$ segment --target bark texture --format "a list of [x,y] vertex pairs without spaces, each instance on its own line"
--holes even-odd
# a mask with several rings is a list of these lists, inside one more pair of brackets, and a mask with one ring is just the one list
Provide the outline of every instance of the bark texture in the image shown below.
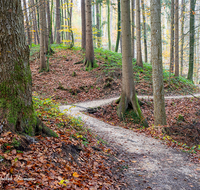
[[137,58],[136,65],[141,66],[139,67],[143,67],[142,58],[141,42],[141,34],[140,19],[140,0],[136,0],[136,34],[137,50]]
[[118,52],[120,37],[121,33],[120,29],[121,31],[121,5],[120,0],[118,0],[118,10],[117,8],[118,12],[118,19],[117,28],[118,32],[117,30],[117,36],[116,45],[115,52]]
[[171,33],[170,48],[170,76],[172,72],[173,74],[174,68],[174,0],[171,0]]
[[144,0],[142,0],[142,9],[143,23],[143,31],[144,45],[145,60],[146,64],[148,62],[148,58],[146,57],[148,57],[147,50],[147,39],[146,24],[145,11],[144,4]]
[[29,62],[29,49],[28,45],[26,45],[24,28],[23,21],[23,14],[20,0],[0,0],[0,42],[0,121],[5,124],[6,129],[19,132],[20,133],[25,133],[29,135],[34,135],[43,132],[51,136],[57,136],[56,134],[42,124],[40,120],[37,117],[34,111],[32,99],[32,85],[31,72]]
[[93,68],[95,63],[94,54],[93,42],[92,27],[92,22],[91,5],[91,0],[86,0],[86,53],[85,64],[87,68]]
[[195,14],[194,16],[195,6],[196,0],[190,0],[190,42],[189,57],[189,67],[188,76],[187,78],[192,81],[193,81],[193,77],[194,63],[194,45],[195,37],[194,39],[195,33]]
[[40,5],[39,9],[40,11],[40,15],[39,13],[40,17],[38,18],[40,18],[39,22],[40,26],[40,71],[46,70],[47,69],[46,58],[45,52],[46,50],[46,32],[44,23],[45,15],[45,5],[44,0],[40,0]]
[[132,12],[131,10],[132,16],[132,26],[131,24],[132,28],[131,43],[132,54],[132,58],[135,58],[135,0],[131,0],[131,8]]
[[32,41],[31,33],[30,28],[28,16],[27,11],[26,0],[23,0],[24,10],[24,12],[26,20],[26,26],[28,38],[28,44],[31,45]]
[[183,53],[184,39],[184,28],[185,14],[185,0],[182,0],[182,4],[181,15],[181,64],[180,75],[183,76]]
[[179,0],[175,0],[175,76],[177,76],[178,78],[179,74]]
[[61,26],[60,22],[61,24],[60,11],[60,0],[56,0],[56,43],[59,44],[61,43],[60,32]]
[[101,48],[101,38],[100,23],[100,13],[99,9],[100,3],[96,2],[96,21],[97,35],[97,47],[100,48]]
[[49,3],[51,2],[47,1],[46,4],[47,2],[47,12],[48,26],[48,40],[50,36],[50,44],[53,44],[53,38],[52,29],[52,25],[51,16]]
[[152,69],[153,88],[154,106],[154,123],[156,126],[159,125],[166,125],[166,121],[165,104],[164,97],[163,76],[162,55],[162,51],[161,30],[161,5],[160,0],[151,0],[151,5],[150,3],[151,11],[151,49]]
[[138,101],[135,89],[133,73],[132,57],[131,52],[131,37],[130,16],[130,0],[121,0],[122,18],[122,47],[122,92],[120,101],[118,109],[118,117],[123,118],[127,109],[129,104],[132,106],[134,111],[140,119],[143,126],[148,127],[148,123],[146,121],[141,111]]

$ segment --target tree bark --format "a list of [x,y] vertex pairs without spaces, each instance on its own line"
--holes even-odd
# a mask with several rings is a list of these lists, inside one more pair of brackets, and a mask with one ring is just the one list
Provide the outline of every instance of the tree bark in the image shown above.
[[148,127],[148,124],[143,115],[140,108],[137,97],[135,89],[133,73],[132,57],[131,52],[131,37],[130,16],[130,0],[122,0],[121,2],[122,16],[122,47],[122,92],[118,109],[117,114],[118,112],[118,116],[122,119],[123,118],[128,107],[128,104],[131,104],[135,113],[136,113],[139,119],[140,119],[143,126]]
[[131,10],[132,16],[132,25],[131,23],[132,29],[132,34],[131,39],[132,45],[131,43],[132,53],[132,58],[135,58],[135,0],[131,0],[131,6],[132,12]]
[[85,50],[86,48],[86,22],[85,7],[85,0],[81,0],[81,12],[82,26],[82,49]]
[[46,60],[45,49],[46,51],[45,47],[46,39],[45,40],[46,36],[46,32],[44,23],[45,15],[45,4],[44,0],[40,0],[40,8],[39,6],[40,14],[40,21],[39,19],[40,27],[40,71],[46,70],[47,69]]
[[144,5],[144,0],[142,0],[142,8],[143,22],[143,31],[144,45],[145,59],[146,64],[148,61],[147,46],[147,39],[146,24],[145,12]]
[[178,77],[179,75],[179,0],[175,0],[175,76]]
[[121,5],[120,0],[118,0],[118,10],[117,8],[118,12],[118,16],[117,29],[117,38],[116,43],[115,52],[118,52],[120,38],[121,32]]
[[92,23],[91,6],[91,0],[86,0],[86,53],[85,64],[87,68],[93,68],[95,63],[94,54],[93,42],[92,27]]
[[60,15],[60,0],[56,0],[56,42],[57,44],[61,44],[60,31],[61,23],[60,25],[61,20]]
[[44,133],[50,136],[57,136],[55,133],[41,123],[41,122],[37,117],[34,110],[33,106],[32,95],[32,83],[31,72],[29,62],[29,48],[25,41],[25,36],[23,20],[23,14],[20,0],[0,0],[1,7],[0,12],[1,17],[0,20],[1,25],[0,30],[1,37],[0,42],[0,120],[4,122],[6,130],[9,130],[23,134],[27,134],[32,136]]
[[107,20],[108,32],[107,30],[108,34],[108,45],[110,51],[111,49],[111,42],[110,29],[110,0],[107,0]]
[[170,48],[170,75],[171,77],[171,73],[175,72],[174,71],[174,0],[171,0],[171,33]]
[[194,63],[194,45],[195,37],[194,39],[195,33],[195,14],[194,16],[195,6],[196,0],[190,0],[190,43],[189,47],[190,45],[189,54],[189,65],[188,76],[187,78],[192,81],[193,81],[193,77]]
[[26,0],[23,0],[24,10],[26,21],[26,26],[28,38],[28,45],[31,45],[32,44],[32,40],[30,28],[28,16],[27,11]]
[[180,73],[182,77],[183,75],[183,54],[184,40],[184,27],[185,13],[185,0],[182,0],[182,4],[181,15],[181,20],[182,18],[181,23],[181,66]]
[[142,58],[141,43],[141,34],[140,19],[140,0],[136,0],[136,34],[137,50],[137,58],[136,65],[141,66],[139,67],[143,67]]
[[100,4],[97,0],[96,5],[96,21],[97,35],[97,47],[100,48],[101,46],[101,40],[100,37],[101,39],[100,25],[100,15],[99,8]]
[[164,97],[163,76],[162,55],[162,51],[161,30],[161,5],[160,0],[151,0],[151,5],[150,3],[151,11],[151,49],[152,69],[153,88],[154,106],[154,123],[156,126],[161,125],[166,125],[166,121],[165,104]]
[[50,44],[53,44],[53,35],[51,31],[52,31],[52,25],[51,16],[49,3],[51,2],[47,1],[47,12],[48,26],[48,40],[50,36]]

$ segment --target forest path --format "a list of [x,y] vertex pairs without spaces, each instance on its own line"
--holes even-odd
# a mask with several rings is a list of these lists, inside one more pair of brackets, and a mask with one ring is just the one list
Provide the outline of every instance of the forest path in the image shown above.
[[[79,103],[74,106],[68,105],[60,106],[61,112],[82,119],[87,127],[89,128],[110,145],[118,149],[119,154],[117,158],[125,161],[128,166],[124,174],[126,180],[129,185],[130,186],[124,189],[130,189],[139,190],[143,189],[164,190],[195,190],[200,189],[200,164],[196,164],[189,161],[188,154],[183,152],[180,152],[165,145],[160,141],[155,139],[118,126],[112,126],[95,118],[91,117],[80,112],[85,110],[88,108],[92,108],[108,104],[120,97],[103,100]],[[165,97],[166,99],[190,97],[194,97],[191,95],[186,96],[173,96]],[[149,96],[138,96],[138,98],[153,99]],[[196,97],[200,97],[200,94],[195,94]]]

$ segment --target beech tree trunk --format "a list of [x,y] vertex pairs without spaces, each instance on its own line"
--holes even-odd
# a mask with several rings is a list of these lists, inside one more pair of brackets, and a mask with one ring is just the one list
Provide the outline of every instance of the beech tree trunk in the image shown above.
[[136,65],[141,66],[139,67],[143,67],[142,58],[141,43],[141,34],[140,19],[140,0],[136,0],[136,34],[137,50],[137,58]]
[[53,35],[51,31],[52,31],[52,25],[51,16],[49,3],[51,2],[47,1],[46,4],[47,2],[47,12],[48,26],[48,40],[50,36],[50,44],[53,44]]
[[108,32],[107,30],[108,34],[108,47],[110,51],[111,49],[111,42],[110,29],[110,0],[107,0],[107,22]]
[[85,7],[85,0],[81,0],[81,12],[82,26],[82,49],[85,50],[86,48],[86,22]]
[[97,0],[96,5],[96,21],[97,35],[97,47],[100,48],[101,46],[101,37],[100,22],[100,13],[99,8],[100,4]]
[[60,15],[60,0],[56,0],[56,42],[57,44],[61,44],[60,31],[61,23],[60,25],[61,20]]
[[0,104],[0,121],[4,122],[4,126],[6,130],[9,130],[24,134],[24,133],[32,136],[44,133],[50,136],[58,136],[52,131],[43,125],[37,117],[33,107],[32,94],[32,80],[30,67],[29,62],[29,48],[25,40],[25,36],[23,18],[23,14],[20,0],[0,0],[0,16],[1,14],[0,23],[1,23],[0,32],[1,36],[0,41]]
[[28,16],[27,11],[26,0],[23,0],[24,10],[26,21],[26,26],[28,38],[28,44],[31,45],[32,44],[32,40],[30,28]]
[[183,75],[183,53],[184,39],[184,28],[185,14],[185,0],[182,0],[182,4],[181,15],[181,20],[182,18],[181,23],[181,66],[180,73],[182,77]]
[[137,97],[135,89],[133,73],[132,57],[131,52],[131,37],[130,16],[130,0],[122,0],[121,2],[122,16],[122,47],[122,92],[118,109],[117,114],[118,112],[118,116],[122,119],[125,115],[125,111],[127,110],[129,103],[132,106],[134,111],[140,119],[143,126],[148,127],[148,124],[143,115],[140,108]]
[[194,45],[195,37],[194,39],[195,33],[195,14],[194,16],[195,6],[196,0],[190,0],[190,43],[189,47],[190,45],[189,54],[189,65],[188,76],[187,78],[192,81],[193,81],[193,77],[194,63]]
[[131,42],[132,42],[131,46],[132,50],[132,58],[135,58],[135,0],[131,0],[131,8],[132,12],[131,10],[132,16],[132,25],[131,23],[132,29]]
[[117,38],[116,43],[115,52],[118,52],[120,37],[121,33],[120,29],[121,31],[121,5],[120,0],[118,0],[118,10],[117,8],[118,12],[118,16],[117,29]]
[[175,76],[177,76],[178,78],[179,74],[179,0],[175,0]]
[[86,0],[86,53],[85,64],[87,68],[93,68],[95,63],[94,54],[93,41],[92,26],[92,22],[91,5],[91,0]]
[[160,0],[151,0],[151,5],[150,3],[151,11],[151,50],[152,70],[153,87],[154,107],[154,123],[156,126],[161,125],[166,125],[166,121],[165,104],[164,97],[163,76],[162,55],[162,51],[161,30],[161,4]]
[[39,19],[40,18],[39,22],[40,26],[40,71],[43,71],[47,69],[46,58],[46,51],[45,53],[46,49],[45,45],[46,43],[46,33],[44,21],[45,17],[45,3],[44,1],[46,0],[40,0],[40,5],[39,9],[40,11],[39,17],[40,15]]
[[147,50],[147,39],[146,24],[145,12],[144,5],[144,0],[142,0],[142,8],[143,22],[143,31],[144,45],[145,60],[146,64],[148,61],[147,55],[148,57]]
[[171,0],[171,33],[170,48],[170,76],[174,71],[174,0]]

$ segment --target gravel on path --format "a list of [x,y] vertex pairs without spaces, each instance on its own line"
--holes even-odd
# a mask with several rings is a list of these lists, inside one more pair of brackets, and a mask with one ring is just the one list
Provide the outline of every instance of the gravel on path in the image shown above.
[[[122,128],[118,126],[112,126],[95,118],[91,117],[80,112],[85,110],[88,108],[92,108],[108,104],[119,98],[111,98],[111,99],[87,102],[79,103],[74,106],[68,105],[60,106],[60,110],[64,113],[75,117],[80,118],[84,121],[85,125],[98,135],[101,138],[107,142],[112,146],[118,149],[120,153],[119,158],[124,160],[128,165],[127,169],[125,173],[125,179],[129,185],[126,189],[140,190],[144,189],[163,190],[200,190],[200,164],[196,164],[189,161],[187,153],[181,152],[168,147],[158,140],[146,136],[127,129]],[[137,98],[147,98],[151,99],[152,97],[147,96],[139,97]],[[200,96],[199,94],[194,96]],[[180,95],[179,98],[183,98]],[[193,97],[189,95],[188,97]]]

